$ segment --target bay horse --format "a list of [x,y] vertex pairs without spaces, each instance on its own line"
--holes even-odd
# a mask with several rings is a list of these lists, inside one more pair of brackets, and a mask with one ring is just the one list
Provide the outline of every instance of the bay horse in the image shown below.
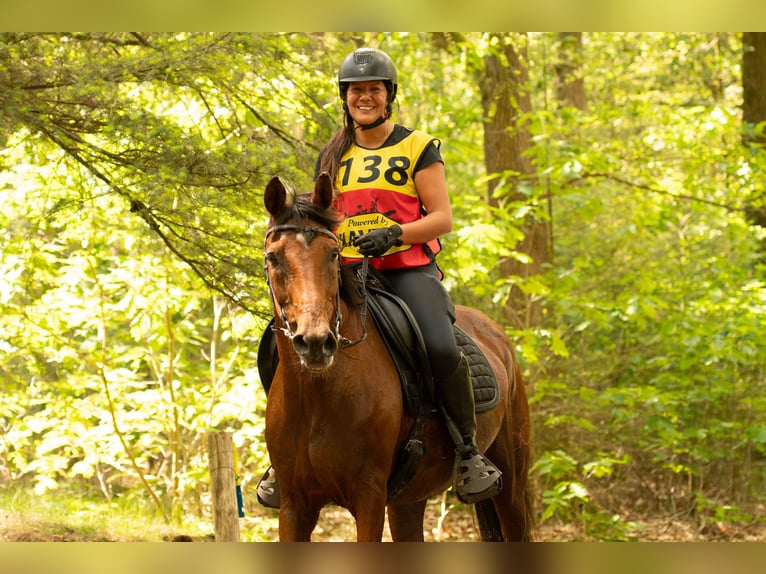
[[[355,520],[357,541],[381,541],[387,515],[393,541],[424,541],[423,522],[428,499],[450,488],[455,447],[441,418],[435,415],[427,418],[422,434],[425,453],[413,478],[391,498],[386,486],[414,420],[404,402],[398,372],[374,322],[364,320],[359,300],[350,295],[340,258],[340,244],[333,231],[338,222],[333,206],[333,188],[328,174],[319,175],[312,192],[296,194],[289,202],[288,191],[277,175],[265,187],[264,203],[270,217],[264,244],[265,268],[274,308],[274,326],[279,361],[267,395],[265,438],[280,489],[279,541],[310,541],[323,506],[333,503],[348,510]],[[504,485],[499,495],[475,505],[482,540],[531,541],[534,523],[527,477],[530,464],[530,425],[529,408],[520,368],[508,339],[500,327],[478,310],[456,305],[457,324],[478,343],[494,371],[500,390],[496,407],[477,415],[477,444],[503,473]]]

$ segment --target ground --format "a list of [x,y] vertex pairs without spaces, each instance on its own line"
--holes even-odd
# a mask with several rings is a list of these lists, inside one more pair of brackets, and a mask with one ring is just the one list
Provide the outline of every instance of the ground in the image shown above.
[[[675,542],[708,541],[757,541],[766,542],[766,522],[761,522],[735,525],[716,523],[700,526],[689,520],[681,520],[677,517],[667,516],[647,519],[636,517],[625,520],[633,526],[631,531],[636,533],[624,538],[629,540]],[[434,501],[428,508],[424,530],[427,541],[477,541],[478,526],[472,508],[461,505],[447,510],[439,501]],[[353,521],[345,510],[330,506],[323,511],[322,518],[313,537],[320,541],[352,540],[354,533]],[[593,541],[598,538],[588,535],[584,524],[549,521],[539,527],[537,539],[541,541],[554,542]],[[391,540],[387,531],[383,539]]]
[[[619,539],[627,540],[677,542],[704,541],[766,541],[766,524],[763,520],[747,523],[728,524],[716,522],[700,525],[687,517],[661,516],[648,519],[637,517],[621,517],[620,524],[630,524],[630,529],[621,528]],[[61,519],[47,521],[43,515],[23,514],[3,509],[0,513],[0,542],[27,541],[139,541],[148,539],[140,536],[122,534],[108,528],[74,526]],[[455,502],[446,495],[429,503],[424,528],[426,541],[476,541],[478,528],[472,508]],[[354,525],[350,514],[343,509],[329,505],[323,511],[313,537],[314,541],[352,541],[354,537]],[[603,526],[599,537],[588,533],[589,526],[575,521],[566,524],[549,520],[539,528],[538,540],[552,542],[589,541],[609,539],[604,537]],[[254,509],[240,522],[243,533],[249,532],[257,525],[270,524],[266,539],[276,539],[276,511],[265,509]],[[168,541],[213,541],[213,532],[197,531],[189,533],[177,528],[164,531],[158,539]],[[386,528],[383,540],[391,540]]]

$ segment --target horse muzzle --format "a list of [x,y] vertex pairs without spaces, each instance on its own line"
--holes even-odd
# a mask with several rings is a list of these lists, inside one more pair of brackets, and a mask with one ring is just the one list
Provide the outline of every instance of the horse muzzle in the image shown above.
[[338,341],[336,337],[330,330],[312,334],[297,334],[293,337],[292,342],[293,346],[301,361],[302,366],[308,370],[314,372],[323,372],[331,367],[338,349]]

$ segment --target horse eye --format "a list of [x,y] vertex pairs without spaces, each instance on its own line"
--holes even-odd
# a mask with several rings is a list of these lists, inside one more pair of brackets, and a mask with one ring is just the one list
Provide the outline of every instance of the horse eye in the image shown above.
[[278,267],[279,265],[279,260],[277,256],[272,252],[268,252],[266,255],[266,261],[269,266],[274,267]]
[[335,261],[339,258],[340,252],[340,250],[338,249],[333,249],[333,250],[330,255],[330,260],[334,262]]

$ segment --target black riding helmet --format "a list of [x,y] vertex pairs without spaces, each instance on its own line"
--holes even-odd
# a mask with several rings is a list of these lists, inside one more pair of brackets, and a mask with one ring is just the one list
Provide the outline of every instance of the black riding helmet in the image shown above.
[[[383,51],[372,48],[359,48],[348,54],[341,64],[338,75],[339,94],[343,103],[343,107],[348,115],[348,110],[346,104],[346,93],[351,82],[371,81],[378,80],[383,81],[386,87],[388,101],[386,111],[389,117],[391,113],[391,105],[396,96],[397,88],[397,70],[391,58]],[[378,125],[384,121],[383,116],[368,126],[362,126],[362,129],[369,129]]]

